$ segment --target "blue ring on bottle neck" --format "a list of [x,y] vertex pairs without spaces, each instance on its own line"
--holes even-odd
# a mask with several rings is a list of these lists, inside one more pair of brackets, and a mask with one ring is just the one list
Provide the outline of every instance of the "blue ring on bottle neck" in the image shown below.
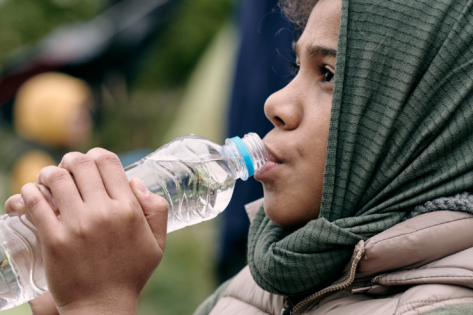
[[240,137],[237,136],[230,139],[235,143],[235,144],[240,152],[244,160],[248,173],[248,177],[253,176],[254,174],[254,167],[249,152]]

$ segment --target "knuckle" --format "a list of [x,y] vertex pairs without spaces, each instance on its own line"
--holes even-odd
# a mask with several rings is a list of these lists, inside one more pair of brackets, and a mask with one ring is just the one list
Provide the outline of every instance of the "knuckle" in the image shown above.
[[77,152],[72,152],[65,155],[62,160],[62,164],[67,168],[84,167],[91,167],[94,163],[91,157],[81,153]]
[[121,167],[121,163],[117,155],[111,152],[101,148],[95,148],[90,150],[87,154],[90,156],[92,156],[97,163],[102,164],[120,165]]
[[61,181],[65,179],[70,175],[68,171],[64,169],[55,167],[55,169],[51,170],[50,175],[49,173],[48,179],[49,179],[53,181]]
[[52,254],[54,256],[63,252],[63,249],[67,248],[68,241],[61,237],[49,237],[47,241],[47,248],[48,252]]
[[48,176],[48,174],[52,171],[53,171],[58,167],[54,166],[47,166],[43,168],[42,168],[39,174],[38,173],[38,178],[40,177],[44,178],[44,177]]
[[76,154],[72,159],[72,164],[76,166],[90,166],[94,163],[90,156],[89,156],[82,154]]
[[104,154],[100,155],[97,159],[97,162],[101,164],[120,165],[121,167],[121,165],[120,161],[116,155],[112,153],[107,153],[109,154]]
[[128,205],[128,209],[127,207],[124,212],[126,218],[131,219],[135,219],[139,216],[135,215],[138,211],[142,212],[142,209],[140,203],[135,199],[133,200],[131,200]]
[[75,224],[72,228],[72,232],[74,236],[75,239],[79,239],[84,240],[89,238],[90,237],[92,228],[91,229],[90,225],[84,224],[83,222],[81,223]]
[[31,196],[27,196],[25,202],[28,209],[34,209],[38,207],[42,201],[42,200],[39,196],[35,195]]
[[[118,211],[114,212],[113,216],[118,218],[120,219],[115,222],[120,222],[124,223],[125,222],[129,222],[127,223],[133,222],[140,218],[140,217],[139,213],[142,212],[141,207],[141,206],[137,200],[130,200],[127,202],[123,202]],[[107,220],[111,219],[108,216]]]
[[70,152],[66,154],[62,157],[61,163],[68,165],[71,164],[75,157],[81,153],[78,152]]
[[23,185],[21,189],[21,194],[22,196],[26,196],[27,195],[29,190],[32,187],[30,186],[35,184],[28,183],[24,185]]
[[137,199],[136,198],[132,198],[129,202],[129,210],[136,210],[140,209],[141,211],[141,206]]
[[109,151],[99,147],[97,147],[90,149],[87,153],[87,155],[90,155],[94,156],[100,154],[104,152],[109,152]]

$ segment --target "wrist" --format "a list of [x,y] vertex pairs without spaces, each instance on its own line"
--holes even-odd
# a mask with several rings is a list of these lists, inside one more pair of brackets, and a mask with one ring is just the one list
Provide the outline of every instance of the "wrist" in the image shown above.
[[137,315],[137,304],[138,306],[137,298],[127,298],[122,296],[118,296],[113,298],[98,298],[91,300],[87,301],[83,301],[75,303],[70,303],[60,307],[58,306],[59,314],[64,315],[126,315]]

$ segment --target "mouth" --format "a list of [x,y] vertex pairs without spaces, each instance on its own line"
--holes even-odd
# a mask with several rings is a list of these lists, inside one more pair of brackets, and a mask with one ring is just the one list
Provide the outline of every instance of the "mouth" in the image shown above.
[[264,180],[270,175],[271,171],[277,168],[283,164],[283,163],[273,152],[269,147],[265,144],[268,154],[267,158],[268,158],[266,163],[265,164],[262,168],[255,172],[254,176],[255,180],[259,181],[263,181]]

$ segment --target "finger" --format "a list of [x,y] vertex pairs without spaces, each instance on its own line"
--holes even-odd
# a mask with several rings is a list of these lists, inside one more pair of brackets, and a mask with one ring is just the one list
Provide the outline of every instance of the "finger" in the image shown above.
[[106,190],[109,196],[113,199],[118,200],[122,200],[130,198],[133,198],[133,194],[130,189],[130,185],[120,161],[116,154],[101,148],[93,148],[86,154],[93,158],[100,174]]
[[40,191],[37,185],[33,184],[27,184],[21,188],[21,195],[23,199],[28,213],[34,224],[40,233],[39,232],[40,237],[45,235],[49,235],[53,232],[57,230],[59,226],[59,222],[53,210],[48,203],[43,195]]
[[107,194],[99,171],[95,162],[91,156],[77,152],[72,152],[65,155],[59,165],[60,168],[63,168],[73,175],[74,180],[78,190],[84,201],[97,200]]
[[38,184],[43,185],[50,190],[60,213],[64,215],[72,211],[79,211],[83,202],[75,183],[70,173],[66,169],[53,166],[48,166],[41,170],[38,176]]
[[14,213],[18,213],[25,214],[28,221],[33,222],[31,218],[29,213],[25,210],[27,210],[23,199],[20,193],[11,197],[6,201],[5,206],[5,213],[10,214]]
[[160,247],[164,250],[166,241],[167,231],[168,209],[168,202],[163,198],[151,193],[141,181],[135,176],[130,182],[131,187],[142,208],[148,223]]
[[59,216],[59,210],[52,194],[49,188],[41,184],[36,183],[40,191],[43,195],[57,216],[58,214]]
[[5,203],[5,213],[9,214],[10,213],[18,211],[26,211],[26,208],[22,198],[20,194],[18,194],[11,196]]

